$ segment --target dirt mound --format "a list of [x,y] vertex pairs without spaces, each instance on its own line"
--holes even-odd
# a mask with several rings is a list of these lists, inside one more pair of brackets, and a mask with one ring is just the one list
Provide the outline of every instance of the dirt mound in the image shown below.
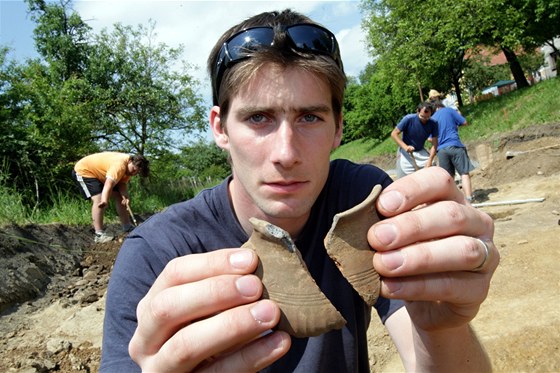
[[0,279],[3,285],[0,289],[0,305],[4,311],[0,317],[0,372],[49,372],[53,371],[70,372],[93,372],[98,370],[99,365],[105,293],[113,263],[123,238],[104,244],[93,244],[93,232],[90,227],[67,226],[57,224],[4,227],[0,235],[0,253],[3,259],[0,265]]
[[[560,143],[560,124],[547,126],[536,126],[467,145],[471,156],[479,165],[471,177],[477,202],[511,201],[540,197],[544,198],[542,203],[508,204],[481,208],[494,218],[496,227],[495,242],[501,251],[502,261],[494,278],[490,293],[473,324],[490,355],[496,372],[525,371],[560,371],[560,320],[558,275],[560,271],[558,237],[560,230],[560,146],[552,146]],[[98,370],[100,356],[105,293],[111,269],[123,237],[108,244],[92,244],[93,233],[89,227],[76,227],[51,224],[3,227],[0,233],[0,309],[4,311],[0,316],[0,372],[93,372]],[[372,372],[403,371],[396,350],[384,330],[374,318],[369,334],[369,343]],[[378,165],[392,167],[395,160],[385,156]],[[518,152],[512,157],[505,156],[508,150]]]
[[[101,246],[93,245],[93,231],[88,227],[69,226],[58,224],[49,224],[47,225],[33,225],[21,226],[13,225],[4,227],[0,235],[0,255],[3,259],[0,265],[0,279],[3,285],[0,289],[0,312],[5,311],[11,307],[33,299],[42,294],[48,289],[53,290],[63,284],[58,277],[81,276],[85,269],[82,259],[89,256],[93,253],[98,253]],[[113,242],[106,245],[106,249],[118,249],[119,243]]]

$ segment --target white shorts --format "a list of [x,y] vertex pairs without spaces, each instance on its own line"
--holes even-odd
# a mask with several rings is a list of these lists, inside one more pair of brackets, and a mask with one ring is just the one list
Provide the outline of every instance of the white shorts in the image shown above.
[[[415,170],[410,154],[401,148],[397,152],[397,160],[396,164],[397,178],[400,178],[406,175],[413,173]],[[421,169],[425,166],[429,158],[429,152],[425,149],[421,149],[420,151],[416,151],[412,153],[416,162],[417,166]]]

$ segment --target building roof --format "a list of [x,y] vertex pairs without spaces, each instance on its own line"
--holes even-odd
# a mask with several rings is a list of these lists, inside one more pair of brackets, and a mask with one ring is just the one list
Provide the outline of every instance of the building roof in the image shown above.
[[503,86],[510,85],[515,83],[515,80],[500,80],[488,87],[496,87],[498,88]]

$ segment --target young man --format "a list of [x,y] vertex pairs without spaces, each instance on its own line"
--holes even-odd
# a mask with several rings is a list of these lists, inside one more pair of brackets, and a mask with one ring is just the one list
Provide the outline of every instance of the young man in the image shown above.
[[72,176],[83,197],[92,201],[92,219],[95,232],[95,243],[102,243],[111,241],[114,237],[104,231],[103,217],[110,198],[114,199],[117,212],[124,232],[129,232],[134,228],[131,224],[128,209],[130,201],[127,188],[127,184],[132,176],[139,174],[146,177],[149,172],[149,161],[141,155],[131,155],[115,152],[103,152],[89,155],[79,160],[72,171]]
[[[436,156],[436,152],[438,145],[438,134],[437,123],[431,117],[433,113],[433,106],[426,102],[418,105],[416,113],[405,115],[391,133],[391,137],[398,145],[396,168],[398,178],[405,176],[425,167],[431,167],[433,161]],[[425,142],[430,137],[432,145],[429,152],[424,147]]]
[[472,187],[471,185],[470,172],[474,169],[468,155],[466,147],[461,141],[459,135],[459,126],[468,126],[467,120],[455,110],[449,107],[445,107],[441,101],[435,101],[436,111],[432,117],[438,124],[438,144],[437,155],[440,167],[445,168],[454,179],[456,171],[461,176],[462,190],[468,202],[472,203]]
[[[119,253],[108,287],[101,372],[133,371],[316,372],[369,372],[367,330],[372,311],[341,274],[327,254],[323,242],[335,214],[359,204],[377,183],[385,187],[375,206],[386,219],[371,226],[366,238],[377,251],[372,262],[382,278],[381,296],[375,306],[409,370],[490,371],[490,362],[469,325],[487,294],[491,278],[500,258],[493,241],[493,225],[491,217],[464,204],[464,199],[445,170],[434,167],[394,182],[381,170],[371,165],[359,165],[343,160],[329,162],[330,151],[340,144],[342,133],[342,104],[345,80],[335,35],[303,16],[288,10],[259,14],[229,29],[217,43],[208,59],[215,103],[210,113],[210,123],[216,143],[230,154],[232,175],[221,184],[150,218],[128,236]],[[275,330],[281,313],[276,303],[262,298],[262,282],[253,274],[259,261],[254,251],[240,248],[252,234],[251,216],[271,222],[290,233],[316,283],[348,322],[343,328],[309,338],[291,338],[286,332]]]

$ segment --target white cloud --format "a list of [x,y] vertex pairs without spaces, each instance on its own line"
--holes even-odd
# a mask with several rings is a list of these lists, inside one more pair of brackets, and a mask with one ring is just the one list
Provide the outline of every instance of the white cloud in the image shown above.
[[[345,69],[347,74],[357,76],[367,63],[367,55],[360,26],[360,17],[357,1],[214,1],[114,0],[82,0],[74,3],[74,8],[96,33],[105,28],[112,30],[113,25],[118,22],[135,27],[139,24],[146,24],[152,18],[156,23],[157,42],[164,43],[171,47],[184,46],[184,60],[200,68],[192,74],[200,80],[204,88],[209,87],[206,69],[206,60],[212,47],[222,33],[235,24],[253,15],[264,11],[279,10],[290,8],[309,16],[335,33],[339,42]],[[205,89],[203,93],[205,97],[210,97],[210,90]]]

